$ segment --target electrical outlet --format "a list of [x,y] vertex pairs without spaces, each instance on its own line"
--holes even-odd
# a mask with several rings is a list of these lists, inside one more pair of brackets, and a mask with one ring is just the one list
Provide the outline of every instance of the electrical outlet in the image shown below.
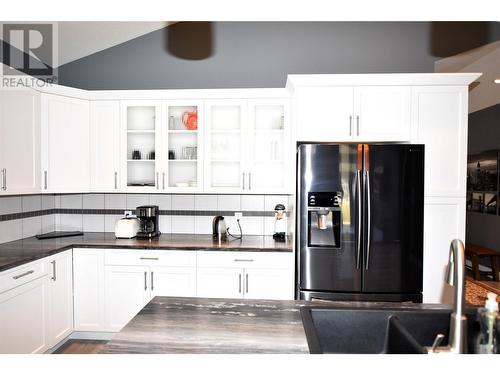
[[124,216],[130,216],[134,213],[130,210],[125,210],[124,212]]
[[235,212],[234,215],[235,219],[237,220],[242,218],[243,217],[243,213],[241,212]]

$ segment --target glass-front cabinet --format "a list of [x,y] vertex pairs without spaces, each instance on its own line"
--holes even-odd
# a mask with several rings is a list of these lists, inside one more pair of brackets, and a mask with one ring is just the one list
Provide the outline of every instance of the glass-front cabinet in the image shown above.
[[202,161],[203,149],[202,135],[203,125],[203,101],[190,100],[184,101],[178,100],[164,101],[164,112],[166,115],[166,122],[164,126],[165,131],[162,137],[163,141],[167,146],[163,155],[165,167],[161,177],[161,190],[178,191],[201,191],[203,187],[202,179],[203,175],[203,165]]
[[161,101],[137,100],[139,101],[121,101],[121,146],[120,150],[121,158],[121,167],[122,185],[127,191],[140,192],[157,190],[159,187],[159,177],[161,166],[159,158],[161,151]]

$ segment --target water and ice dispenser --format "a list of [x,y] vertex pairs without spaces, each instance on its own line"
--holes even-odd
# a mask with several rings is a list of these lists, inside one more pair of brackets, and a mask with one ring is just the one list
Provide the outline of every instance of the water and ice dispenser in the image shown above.
[[342,192],[308,192],[308,247],[318,247],[341,248],[341,214]]

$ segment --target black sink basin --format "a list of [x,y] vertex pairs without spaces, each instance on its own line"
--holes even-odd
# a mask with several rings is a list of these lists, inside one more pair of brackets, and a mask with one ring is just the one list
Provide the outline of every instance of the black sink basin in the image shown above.
[[[437,334],[441,333],[445,335],[445,341],[440,344],[446,346],[449,333],[450,309],[426,309],[412,308],[390,309],[348,308],[316,307],[306,306],[301,308],[301,313],[309,348],[311,353],[375,354],[387,353],[402,354],[422,354],[427,353],[425,346],[431,346]],[[472,339],[475,335],[477,329],[473,309],[468,313],[468,352],[471,353],[474,345]]]

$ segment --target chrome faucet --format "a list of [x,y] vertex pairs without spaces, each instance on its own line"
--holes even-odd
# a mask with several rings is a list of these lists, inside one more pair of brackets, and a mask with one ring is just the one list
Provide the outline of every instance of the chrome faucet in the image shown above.
[[452,353],[461,354],[467,352],[467,319],[464,314],[465,290],[465,252],[463,243],[460,240],[456,239],[451,242],[449,256],[449,260],[446,273],[446,282],[451,286],[455,286],[454,306],[453,311],[450,317],[450,330],[448,346],[440,347],[439,343],[444,339],[444,335],[440,334],[437,335],[433,345],[428,351],[431,353]]

